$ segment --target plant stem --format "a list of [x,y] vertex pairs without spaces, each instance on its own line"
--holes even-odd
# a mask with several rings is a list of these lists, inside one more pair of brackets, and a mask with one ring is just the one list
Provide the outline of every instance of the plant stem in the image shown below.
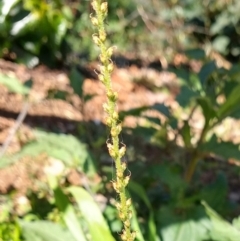
[[188,183],[190,183],[192,179],[194,173],[198,162],[200,158],[200,154],[198,150],[198,149],[204,141],[206,137],[207,133],[209,129],[209,120],[206,120],[204,126],[203,130],[202,131],[199,139],[196,146],[193,151],[192,159],[191,159],[189,164],[187,168],[187,170],[184,176],[185,181]]
[[111,74],[114,68],[113,64],[111,59],[114,48],[112,47],[108,47],[106,43],[107,34],[106,34],[104,21],[107,16],[108,12],[108,3],[100,0],[92,0],[92,6],[95,12],[95,16],[90,16],[92,23],[97,29],[97,33],[93,34],[93,40],[96,45],[100,48],[100,53],[99,57],[101,62],[100,71],[98,77],[105,87],[107,100],[103,105],[103,109],[107,115],[106,122],[110,129],[111,137],[109,143],[107,140],[107,145],[110,156],[112,157],[115,163],[116,171],[116,180],[113,181],[113,187],[118,194],[121,202],[117,202],[116,206],[119,214],[119,217],[123,223],[123,227],[121,238],[124,241],[134,241],[136,236],[136,232],[131,232],[131,219],[132,215],[131,206],[131,199],[127,198],[126,191],[126,187],[130,179],[130,175],[124,175],[124,171],[127,169],[126,163],[121,161],[122,158],[125,154],[126,150],[126,146],[123,144],[120,145],[119,138],[122,128],[118,115],[117,106],[118,92],[113,91],[112,85]]

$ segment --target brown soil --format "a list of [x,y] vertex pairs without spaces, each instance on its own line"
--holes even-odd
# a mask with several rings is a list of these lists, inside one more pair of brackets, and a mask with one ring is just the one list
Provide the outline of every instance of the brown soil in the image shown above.
[[[93,97],[85,103],[74,92],[69,83],[68,72],[59,70],[51,70],[44,66],[40,66],[34,69],[28,69],[24,66],[1,60],[0,61],[0,73],[16,77],[23,83],[29,80],[33,80],[33,85],[29,96],[30,104],[27,115],[18,132],[11,142],[6,153],[12,153],[20,150],[21,146],[32,138],[31,132],[32,128],[38,127],[42,127],[50,130],[56,127],[64,133],[72,133],[79,122],[86,121],[104,122],[104,115],[102,105],[105,100],[105,95],[103,85],[97,80],[93,78],[85,78],[83,89],[85,95],[92,95]],[[149,68],[138,68],[135,64],[125,68],[116,68],[112,76],[114,89],[119,92],[118,110],[127,110],[134,108],[152,105],[156,103],[163,103],[174,108],[179,107],[174,98],[179,90],[178,83],[174,74],[164,71],[159,71]],[[12,166],[0,170],[0,193],[5,193],[12,189],[16,189],[24,191],[30,186],[34,188],[33,176],[40,180],[43,177],[42,168],[49,160],[45,157],[37,160],[27,159],[17,163]],[[4,144],[9,133],[24,105],[24,99],[22,95],[10,93],[5,86],[0,85],[0,144]],[[65,91],[68,95],[67,100],[53,99],[48,97],[49,91]],[[228,130],[229,139],[233,140],[237,136],[236,142],[238,141],[240,134],[236,136],[236,129],[231,128],[234,126],[230,123],[223,127]],[[125,120],[124,125],[130,126],[134,126],[141,121],[130,117]],[[70,183],[76,183],[79,179],[78,173],[70,172],[68,179]],[[201,115],[195,117],[196,130],[203,125]],[[162,119],[158,112],[148,111],[147,115],[156,116]],[[154,92],[152,89],[153,86],[159,89],[166,89],[169,91],[160,91]],[[88,69],[93,70],[98,68],[94,62]],[[195,62],[193,68],[200,68]]]

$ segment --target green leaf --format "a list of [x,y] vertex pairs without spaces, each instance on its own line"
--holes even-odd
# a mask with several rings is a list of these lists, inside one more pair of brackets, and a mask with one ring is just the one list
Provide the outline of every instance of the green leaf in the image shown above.
[[19,159],[25,156],[30,156],[35,157],[45,152],[48,156],[53,157],[64,162],[67,166],[75,166],[82,169],[85,173],[92,174],[96,172],[94,166],[93,161],[85,145],[80,142],[77,138],[71,135],[59,134],[49,133],[42,131],[34,131],[34,133],[36,140],[31,142],[27,144],[22,148],[20,152],[8,157],[1,158],[0,167],[1,168],[11,163],[13,163]]
[[114,241],[114,239],[104,218],[98,206],[95,202],[90,194],[82,188],[78,187],[73,187],[73,186],[67,189],[72,194],[75,199],[83,217],[86,221],[88,225],[89,232],[91,236],[91,240],[94,241]]
[[190,50],[186,50],[185,53],[188,57],[192,59],[201,60],[205,58],[205,54],[204,50],[200,49],[188,49]]
[[213,135],[211,139],[207,142],[203,143],[199,148],[200,151],[208,153],[213,153],[219,156],[223,157],[227,159],[232,158],[239,160],[240,160],[240,156],[239,145],[236,145],[231,142],[222,142],[224,141],[218,142],[216,135]]
[[211,225],[210,221],[204,213],[198,208],[192,210],[188,213],[182,217],[175,214],[173,209],[170,207],[163,206],[158,213],[159,217],[160,225],[160,232],[162,237],[162,241],[184,241],[188,240],[195,241],[201,241],[209,239],[209,229],[211,229]]
[[225,102],[220,107],[217,113],[220,119],[222,119],[232,114],[237,111],[240,111],[240,104],[239,106],[240,100],[240,83],[239,85],[235,87],[227,97]]
[[203,112],[204,118],[205,116],[205,121],[208,122],[212,119],[216,117],[217,117],[217,115],[213,105],[212,104],[209,98],[207,97],[200,97],[196,99],[197,103],[201,106]]
[[213,240],[220,241],[239,241],[240,234],[240,230],[239,230],[228,222],[226,221],[219,215],[204,201],[202,201],[202,204],[205,208],[206,212],[210,218],[212,222],[212,227],[210,230],[210,235]]
[[62,191],[59,187],[58,187],[54,189],[54,195],[56,204],[60,211],[62,212],[64,221],[69,230],[75,239],[77,241],[85,241],[88,239],[86,239],[83,231],[80,225],[80,220],[78,219],[74,209],[72,205],[65,194]]
[[207,83],[206,82],[210,76],[217,68],[216,63],[215,65],[215,61],[210,61],[212,62],[207,63],[204,65],[202,67],[198,75],[199,75],[199,78],[203,86]]
[[70,78],[70,82],[71,86],[76,94],[81,98],[83,97],[83,88],[84,78],[76,68],[73,68],[70,73],[69,78]]
[[191,147],[191,137],[192,139],[191,133],[191,129],[189,125],[188,121],[184,121],[184,124],[180,131],[180,133],[183,139],[184,143],[186,147]]
[[120,119],[124,119],[127,116],[140,116],[142,112],[148,110],[149,108],[149,106],[140,106],[142,107],[133,108],[129,110],[125,111],[122,111],[118,114],[120,115]]
[[168,164],[160,164],[162,165],[153,166],[152,169],[150,169],[151,174],[155,176],[154,177],[160,178],[161,181],[169,187],[170,191],[173,195],[174,196],[178,197],[178,194],[187,187],[187,183],[184,181],[181,175],[181,170],[180,170],[177,168]]
[[0,73],[0,83],[6,86],[9,90],[10,91],[14,93],[22,94],[24,95],[29,93],[29,88],[20,83],[20,82],[17,78],[8,76]]
[[226,176],[222,173],[218,173],[217,178],[211,183],[206,186],[202,189],[200,190],[199,197],[200,200],[204,200],[205,201],[215,208],[216,210],[221,211],[224,209],[226,209],[226,200],[228,189],[227,181]]
[[233,220],[232,225],[237,229],[240,231],[240,216],[234,219]]
[[[156,241],[157,236],[156,227],[154,219],[154,215],[152,207],[150,201],[147,196],[145,191],[142,186],[137,183],[133,181],[132,180],[129,184],[129,189],[141,198],[146,206],[147,206],[149,210],[148,227],[148,241]],[[141,240],[140,238],[139,240]]]
[[26,241],[65,241],[67,240],[76,241],[69,231],[65,229],[58,224],[47,221],[38,221],[30,222],[22,220],[19,220],[19,223],[22,229],[22,233]]
[[214,49],[218,52],[224,54],[226,54],[227,47],[230,41],[229,37],[225,36],[219,36],[215,38],[212,43]]
[[188,87],[184,85],[185,86],[182,86],[179,94],[177,95],[176,100],[179,104],[180,106],[185,107],[189,106],[191,102],[194,97],[198,97],[199,95],[198,93],[192,90]]
[[158,103],[155,104],[149,107],[152,108],[150,109],[156,110],[167,117],[170,117],[170,113],[169,109],[166,105]]

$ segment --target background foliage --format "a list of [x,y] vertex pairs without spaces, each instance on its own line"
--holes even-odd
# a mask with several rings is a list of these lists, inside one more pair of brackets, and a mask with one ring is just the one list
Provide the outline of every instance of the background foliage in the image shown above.
[[[155,0],[109,1],[108,33],[110,41],[119,47],[116,54],[149,62],[160,59],[161,65],[176,75],[180,88],[176,99],[179,106],[177,111],[162,104],[142,107],[119,113],[121,119],[132,116],[145,118],[145,125],[126,129],[129,165],[132,175],[129,192],[133,200],[133,226],[137,231],[137,240],[186,241],[223,241],[227,240],[238,241],[240,232],[239,203],[229,199],[229,179],[234,175],[239,177],[239,166],[228,166],[228,160],[240,160],[239,144],[225,139],[217,134],[216,129],[228,119],[240,120],[240,70],[239,66],[240,42],[239,14],[240,4],[238,0],[220,0],[216,1],[184,0],[159,1]],[[106,131],[102,125],[95,125],[94,143],[88,142],[87,133],[83,130],[89,123],[79,123],[79,131],[75,136],[44,131],[34,130],[35,140],[25,144],[19,153],[1,158],[0,167],[4,168],[21,160],[27,156],[34,159],[44,151],[47,156],[61,162],[59,173],[46,172],[47,178],[36,190],[28,190],[27,201],[22,203],[18,209],[14,206],[14,190],[0,196],[0,240],[7,241],[103,240],[107,241],[118,240],[121,227],[114,204],[115,195],[108,184],[112,177],[112,166],[101,164],[96,160],[102,155],[106,137]],[[22,63],[31,68],[40,63],[53,67],[83,65],[97,57],[98,53],[91,41],[92,30],[89,15],[92,11],[89,1],[51,0],[3,0],[0,4],[0,54],[2,58]],[[30,89],[9,76],[1,75],[0,80],[11,92],[27,96]],[[74,67],[70,74],[70,84],[76,94],[87,101],[92,96],[83,96],[81,76]],[[73,169],[89,180],[80,186],[70,185],[66,178],[66,173]],[[195,113],[200,113],[205,123],[198,136],[195,132],[191,120]],[[156,156],[153,163],[147,162],[148,158],[141,149],[157,150],[166,154],[165,160]],[[164,116],[164,121],[143,115],[145,110],[154,110]],[[177,65],[175,59],[179,52],[186,57],[185,65]],[[201,178],[205,172],[210,172],[213,178],[206,185]],[[200,69],[194,72],[189,63],[193,60],[200,62]],[[104,197],[105,202],[102,208],[97,198]],[[174,133],[174,138],[169,138],[169,132]],[[95,180],[101,174],[101,183]],[[183,144],[179,147],[179,138]],[[219,165],[225,163],[224,169]]]

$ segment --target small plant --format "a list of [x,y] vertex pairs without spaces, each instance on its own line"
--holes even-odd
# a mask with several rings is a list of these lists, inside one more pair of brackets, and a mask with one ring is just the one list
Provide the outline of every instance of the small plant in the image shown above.
[[106,90],[107,102],[103,104],[104,111],[107,113],[106,124],[109,126],[111,135],[111,141],[107,141],[107,145],[109,152],[110,156],[114,159],[116,168],[116,180],[113,181],[113,186],[115,190],[119,195],[120,199],[120,202],[116,204],[119,213],[119,217],[123,223],[124,227],[121,236],[122,240],[127,241],[134,241],[137,232],[131,232],[131,218],[132,214],[131,207],[131,199],[127,198],[126,191],[126,187],[130,179],[130,175],[126,176],[123,174],[127,167],[125,162],[122,162],[122,158],[125,154],[126,150],[126,146],[119,141],[119,135],[122,129],[121,123],[119,123],[119,118],[116,106],[117,101],[118,97],[118,92],[113,91],[111,79],[111,74],[114,67],[111,58],[114,48],[115,47],[108,47],[106,43],[106,37],[105,25],[104,20],[106,19],[108,12],[108,2],[102,2],[99,0],[95,0],[92,2],[92,6],[97,16],[90,16],[93,25],[97,27],[98,33],[93,34],[93,40],[96,45],[99,46],[101,52],[100,55],[100,60],[102,64],[100,67],[100,74],[98,75],[99,79],[104,85]]

